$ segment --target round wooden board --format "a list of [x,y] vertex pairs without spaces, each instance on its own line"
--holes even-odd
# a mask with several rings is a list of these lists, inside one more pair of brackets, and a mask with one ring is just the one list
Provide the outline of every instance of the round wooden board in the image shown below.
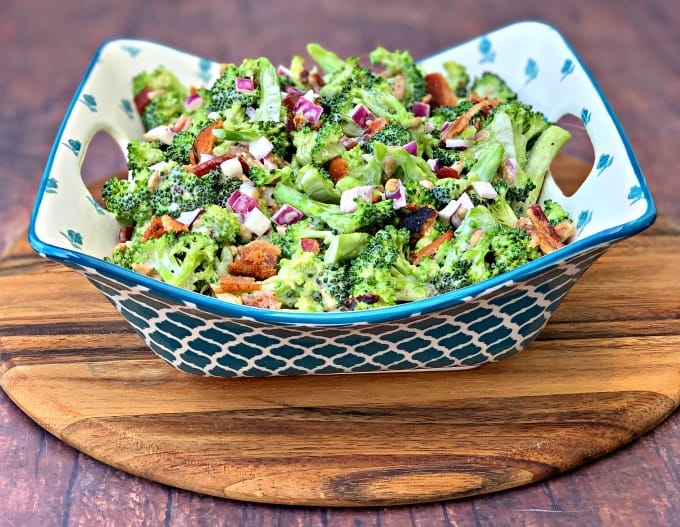
[[24,240],[15,244],[0,265],[0,385],[18,406],[46,430],[94,458],[130,473],[173,486],[229,498],[270,503],[333,506],[385,505],[435,501],[497,491],[534,482],[582,465],[623,446],[664,420],[680,404],[680,284],[676,278],[680,249],[680,231],[661,218],[652,229],[609,250],[575,286],[538,340],[527,350],[507,360],[469,371],[250,379],[198,378],[176,371],[152,354],[112,307],[85,279],[63,266],[38,258]]

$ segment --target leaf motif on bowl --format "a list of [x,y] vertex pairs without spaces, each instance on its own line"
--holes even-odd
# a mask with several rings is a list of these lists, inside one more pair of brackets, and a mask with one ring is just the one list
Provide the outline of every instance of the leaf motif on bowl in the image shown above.
[[579,213],[577,221],[577,229],[579,233],[591,222],[593,213],[589,210],[584,210]]
[[121,49],[130,55],[130,57],[134,58],[135,57],[139,54],[140,50],[140,48],[136,46],[128,45],[123,45],[122,44]]
[[120,107],[124,112],[127,116],[128,118],[133,119],[134,117],[134,112],[132,104],[130,100],[128,99],[121,99],[120,106]]
[[90,94],[83,94],[82,99],[79,101],[82,102],[92,113],[97,112],[97,104],[96,100],[94,96]]
[[560,72],[562,75],[560,79],[560,82],[564,80],[565,78],[573,73],[575,69],[575,65],[573,61],[569,58],[567,58],[563,64],[563,65]]
[[493,48],[492,44],[488,37],[484,36],[480,40],[478,48],[482,56],[480,63],[493,63],[495,59],[495,52]]
[[78,140],[72,139],[68,139],[67,142],[63,143],[62,144],[71,150],[73,154],[77,157],[79,154],[82,147],[82,143]]
[[539,70],[538,65],[534,59],[530,58],[527,61],[524,71],[527,78],[525,82],[525,85],[532,81],[538,76]]
[[644,192],[641,186],[638,185],[631,187],[627,196],[630,201],[631,206],[644,198]]
[[580,117],[582,122],[583,122],[584,126],[587,126],[590,122],[592,117],[591,113],[588,109],[584,108],[581,111]]
[[56,194],[57,192],[58,187],[58,183],[57,179],[53,177],[49,177],[46,182],[45,191],[45,193]]
[[71,229],[68,229],[66,232],[60,231],[60,234],[66,238],[71,244],[74,248],[78,249],[82,249],[83,240],[82,235],[78,232]]
[[211,77],[211,73],[212,63],[209,59],[200,59],[198,64],[199,70],[197,75],[203,82],[208,83]]
[[608,154],[601,154],[598,159],[596,167],[598,170],[597,177],[599,177],[606,169],[612,165],[614,158]]

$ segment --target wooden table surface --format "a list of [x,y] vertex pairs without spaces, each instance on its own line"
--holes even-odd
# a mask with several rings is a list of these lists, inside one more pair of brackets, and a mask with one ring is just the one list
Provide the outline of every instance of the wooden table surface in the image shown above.
[[[0,255],[25,231],[37,186],[55,134],[78,83],[97,47],[105,40],[121,36],[157,40],[220,61],[239,61],[242,57],[268,56],[276,63],[286,62],[292,54],[302,52],[307,41],[319,42],[346,55],[365,54],[378,45],[409,50],[418,58],[516,20],[535,19],[551,23],[568,39],[594,75],[622,123],[648,181],[660,212],[680,223],[680,180],[676,163],[671,161],[680,137],[680,115],[677,95],[680,91],[680,12],[671,0],[545,2],[536,0],[455,2],[375,2],[344,1],[228,2],[154,1],[82,2],[76,1],[4,0],[0,5],[0,66],[2,85],[0,141],[0,213],[6,226],[0,232]],[[59,441],[32,422],[0,390],[0,526],[105,525],[109,526],[168,525],[428,526],[577,525],[671,526],[680,519],[680,417],[677,412],[653,431],[619,451],[571,473],[523,488],[490,495],[442,503],[375,509],[331,509],[271,506],[236,502],[199,495],[133,477],[98,462]],[[100,179],[120,167],[120,159],[106,143],[94,144],[85,163],[84,176],[88,181]]]

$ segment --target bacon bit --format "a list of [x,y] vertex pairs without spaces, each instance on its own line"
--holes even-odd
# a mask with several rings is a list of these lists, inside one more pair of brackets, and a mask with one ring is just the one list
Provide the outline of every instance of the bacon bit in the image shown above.
[[255,277],[255,279],[262,280],[272,277],[276,274],[276,267],[278,258],[280,254],[280,247],[264,240],[256,240],[242,247],[240,257],[228,266],[229,272],[234,275]]
[[185,232],[189,231],[188,227],[183,223],[175,219],[168,215],[164,215],[160,217],[165,233],[175,232],[173,233]]
[[449,230],[424,247],[414,253],[411,258],[413,264],[416,265],[420,263],[423,257],[427,256],[431,257],[435,255],[440,246],[446,241],[453,238],[453,231]]
[[194,142],[192,153],[195,158],[191,161],[194,165],[198,159],[200,159],[202,153],[211,154],[214,148],[215,138],[212,131],[217,128],[222,128],[223,123],[220,119],[203,128],[198,134]]
[[276,299],[276,295],[271,291],[265,291],[260,290],[250,293],[246,293],[241,296],[243,305],[266,309],[281,310],[281,303]]
[[452,167],[445,166],[436,171],[436,177],[439,179],[443,179],[450,178],[459,179],[460,176],[457,170]]
[[[201,163],[194,165],[189,171],[200,178],[201,177],[218,167],[225,161],[233,158],[237,156],[230,154],[226,154],[221,156],[216,156]],[[244,173],[247,173],[248,169],[247,164],[244,169]],[[239,158],[241,163],[243,169],[244,162]]]
[[554,228],[560,237],[561,241],[566,243],[576,232],[576,227],[572,221],[563,221],[556,224]]
[[425,75],[425,81],[427,92],[432,96],[430,104],[434,107],[443,106],[455,106],[457,103],[457,98],[455,94],[452,90],[443,74],[437,72],[433,72]]
[[340,140],[339,142],[341,146],[343,146],[346,150],[350,150],[354,148],[354,147],[358,145],[358,138],[354,137],[343,136]]
[[304,93],[296,90],[295,92],[289,93],[282,99],[282,104],[287,108],[289,112],[293,112],[296,105],[299,99]]
[[320,246],[318,240],[311,238],[301,238],[300,243],[301,247],[304,252],[311,252],[316,254],[320,254]]
[[310,87],[314,90],[317,94],[324,85],[324,82],[320,74],[316,71],[312,71],[308,77],[308,83]]
[[250,292],[261,289],[261,284],[255,281],[254,277],[246,276],[220,275],[217,287],[212,289],[217,293]]
[[490,100],[485,99],[473,105],[470,109],[460,116],[448,127],[444,131],[440,136],[440,144],[444,144],[447,139],[452,139],[466,129],[474,116],[485,108],[493,104]]
[[161,237],[165,232],[165,230],[161,218],[157,216],[153,216],[151,219],[149,224],[145,230],[141,241],[146,241],[150,239],[157,238]]
[[139,92],[134,96],[134,104],[140,116],[144,111],[146,107],[152,100],[151,95],[155,92],[149,87],[145,87]]
[[132,239],[132,236],[134,231],[134,227],[132,226],[124,226],[120,228],[118,235],[118,242],[123,243]]
[[328,167],[328,171],[332,181],[335,184],[341,179],[345,177],[349,174],[348,165],[344,159],[340,157],[334,157],[330,162]]
[[533,204],[527,210],[527,216],[534,228],[539,247],[544,254],[550,253],[564,246],[561,238],[549,221],[542,210],[539,205]]
[[397,226],[408,230],[410,234],[410,242],[412,246],[427,232],[432,228],[438,216],[437,210],[430,206],[421,207],[414,204],[410,204],[403,209],[411,213],[400,218]]
[[366,141],[369,139],[388,124],[388,120],[382,117],[377,118],[372,120],[368,125],[363,135],[361,136],[362,140]]

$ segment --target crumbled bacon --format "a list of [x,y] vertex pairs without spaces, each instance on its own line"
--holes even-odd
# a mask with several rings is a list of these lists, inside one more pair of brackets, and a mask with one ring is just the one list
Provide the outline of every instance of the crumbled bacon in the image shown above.
[[261,289],[261,284],[255,281],[254,277],[246,276],[221,275],[216,288],[214,289],[216,293],[250,292]]
[[243,276],[251,276],[258,280],[263,280],[271,277],[276,274],[277,261],[280,254],[280,247],[264,240],[255,240],[242,247],[239,257],[232,263],[228,267],[230,273],[234,275]]
[[155,91],[149,87],[145,87],[139,92],[134,96],[134,104],[139,114],[143,113],[146,107],[152,100],[152,95]]
[[352,310],[356,309],[356,308],[359,303],[363,303],[369,305],[375,304],[380,301],[380,296],[376,294],[372,293],[364,293],[362,294],[348,298],[343,304],[347,309]]
[[132,239],[132,236],[134,231],[134,227],[132,226],[124,226],[120,228],[118,236],[118,242],[123,243]]
[[388,124],[388,120],[382,117],[379,117],[370,121],[364,133],[361,138],[364,142],[369,139]]
[[563,221],[558,223],[554,226],[555,230],[560,237],[561,241],[566,243],[576,232],[576,227],[572,221]]
[[448,127],[440,134],[440,144],[444,144],[446,140],[451,139],[463,132],[469,125],[472,118],[478,113],[490,107],[491,108],[498,104],[498,101],[484,99],[474,104],[469,110],[460,116]]
[[[211,158],[201,163],[195,165],[191,167],[190,172],[194,174],[198,177],[201,177],[215,169],[220,166],[223,162],[236,156],[232,154],[224,154],[226,155],[216,156]],[[241,161],[242,168],[245,163],[239,156],[239,160]],[[244,172],[247,172],[249,166],[245,165]]]
[[189,232],[188,226],[183,223],[168,215],[163,215],[160,217],[165,233],[176,232]]
[[455,94],[452,90],[443,74],[437,72],[433,72],[425,75],[425,81],[427,92],[431,95],[431,99],[430,103],[432,107],[445,106],[455,106],[457,103],[457,98]]
[[328,171],[331,178],[334,184],[338,182],[341,179],[349,174],[348,166],[347,161],[340,157],[334,157],[330,162],[328,167]]
[[318,240],[311,238],[301,238],[300,243],[301,247],[304,252],[311,252],[316,254],[320,254],[320,246]]
[[217,120],[204,128],[198,133],[194,142],[193,149],[190,155],[192,155],[191,163],[196,164],[202,154],[211,154],[213,150],[215,142],[215,137],[212,132],[217,128],[221,128],[223,124],[221,120]]
[[244,293],[241,297],[243,305],[268,309],[278,310],[281,308],[281,304],[277,299],[275,294],[270,291],[258,290],[250,293]]
[[187,232],[188,230],[187,226],[168,215],[164,215],[162,216],[154,216],[152,217],[148,226],[143,234],[142,241],[146,241],[153,238],[158,238],[167,233],[176,232]]
[[460,176],[457,170],[452,167],[446,166],[439,168],[436,172],[436,177],[439,179],[443,179],[450,178],[459,179]]
[[518,221],[518,226],[525,229],[532,238],[533,244],[538,246],[545,255],[564,246],[561,238],[547,218],[539,205],[534,204],[527,208],[526,215],[533,229],[526,229],[526,222]]
[[424,247],[412,254],[411,259],[412,263],[416,265],[420,263],[425,256],[434,256],[441,245],[446,241],[453,238],[453,231],[449,230]]
[[415,205],[403,208],[408,214],[400,218],[398,224],[398,228],[403,228],[408,230],[410,234],[410,240],[412,247],[426,233],[431,229],[436,221],[438,214],[434,208],[429,206],[419,207]]

